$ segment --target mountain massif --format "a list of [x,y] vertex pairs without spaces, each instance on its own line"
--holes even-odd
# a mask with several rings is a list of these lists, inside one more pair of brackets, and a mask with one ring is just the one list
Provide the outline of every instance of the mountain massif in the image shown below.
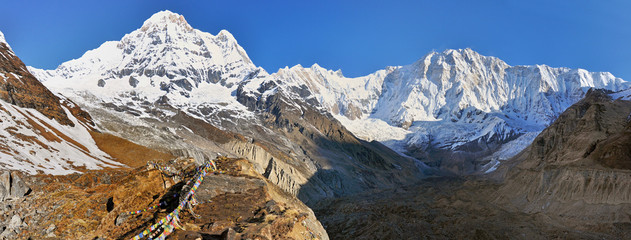
[[[193,29],[182,16],[168,12],[161,12],[148,19],[141,28],[125,36],[119,41],[107,42],[78,59],[64,63],[54,70],[45,71],[31,68],[32,72],[49,87],[67,95],[85,92],[96,95],[97,99],[123,105],[136,105],[140,101],[155,102],[160,96],[168,98],[169,104],[237,132],[244,132],[235,121],[253,121],[251,99],[266,100],[268,95],[279,93],[293,100],[301,99],[311,107],[332,115],[356,136],[365,141],[376,140],[401,154],[418,159],[429,165],[461,175],[477,174],[492,171],[504,160],[510,158],[528,145],[533,138],[569,106],[582,98],[589,88],[600,88],[616,91],[628,88],[628,83],[608,73],[595,73],[580,69],[554,68],[545,65],[527,66],[510,66],[498,58],[483,56],[469,49],[447,50],[441,53],[433,52],[407,66],[388,67],[367,76],[354,78],[344,77],[340,71],[327,70],[315,64],[309,68],[298,66],[282,69],[271,75],[253,63],[231,34],[224,29],[216,36]],[[138,100],[129,99],[134,94],[140,95]]]
[[510,66],[498,58],[483,56],[469,49],[429,53],[413,64],[400,67],[389,67],[364,77],[346,78],[340,73],[324,69],[317,65],[307,68],[299,66],[282,69],[268,78],[266,82],[274,82],[287,92],[292,92],[296,97],[305,98],[320,106],[332,114],[357,136],[365,140],[378,140],[400,153],[419,159],[429,165],[465,175],[489,172],[499,166],[500,161],[510,158],[528,145],[533,138],[569,106],[582,98],[589,88],[600,88],[616,91],[628,88],[628,83],[608,73],[594,73],[580,69],[554,68],[543,65],[529,66]]
[[[366,76],[351,78],[318,65],[286,67],[272,74],[254,64],[232,34],[223,29],[216,36],[193,28],[181,15],[166,10],[152,15],[136,30],[49,71],[23,65],[0,34],[0,126],[0,169],[14,170],[0,186],[15,207],[0,209],[0,223],[7,222],[10,227],[0,228],[0,237],[44,237],[53,238],[86,237],[132,238],[176,208],[199,166],[215,161],[219,169],[200,184],[195,209],[181,217],[184,225],[171,236],[175,239],[257,238],[264,239],[329,239],[369,238],[414,239],[422,232],[426,238],[616,238],[630,232],[631,196],[628,187],[631,96],[629,83],[608,73],[545,66],[512,66],[495,57],[484,56],[470,49],[447,50],[428,54],[410,65],[387,67]],[[154,204],[162,206],[157,212],[133,216],[124,211]],[[12,194],[12,180],[28,186]],[[33,206],[47,206],[45,211],[32,213]],[[53,193],[58,198],[51,200],[46,193]]]

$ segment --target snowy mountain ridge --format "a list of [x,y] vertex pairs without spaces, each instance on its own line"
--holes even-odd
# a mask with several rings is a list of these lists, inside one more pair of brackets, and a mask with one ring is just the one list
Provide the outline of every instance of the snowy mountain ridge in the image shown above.
[[[448,155],[444,158],[481,158],[483,163],[458,163],[449,169],[458,172],[483,172],[497,166],[499,160],[511,157],[529,144],[532,139],[570,105],[581,99],[589,88],[600,88],[617,91],[629,88],[629,83],[608,73],[599,72],[593,73],[582,69],[554,68],[545,65],[523,66],[511,66],[498,58],[483,56],[470,49],[449,50],[440,53],[432,52],[409,66],[391,67],[363,77],[345,79],[340,72],[323,69],[316,64],[309,68],[298,66],[281,69],[256,85],[272,82],[286,91],[295,93],[295,97],[311,99],[318,103],[358,136],[366,140],[378,140],[399,152],[423,159],[430,159],[449,151],[459,156]],[[512,149],[499,149],[507,143]],[[424,152],[434,152],[434,156],[429,156]],[[465,157],[470,152],[475,153]]]
[[[616,91],[630,87],[627,82],[608,73],[592,73],[582,69],[554,68],[545,65],[523,66],[511,66],[498,58],[483,56],[470,49],[446,50],[442,53],[432,52],[410,65],[385,68],[363,77],[345,78],[340,71],[327,70],[315,64],[308,69],[299,65],[290,68],[286,67],[270,75],[263,69],[254,65],[245,52],[228,31],[222,30],[215,36],[192,28],[182,16],[168,11],[161,11],[145,21],[141,28],[126,35],[119,41],[106,42],[98,48],[87,52],[80,58],[62,64],[55,70],[28,69],[50,88],[74,99],[73,96],[92,95],[104,102],[110,102],[136,110],[140,116],[143,111],[139,103],[165,101],[196,116],[214,121],[219,126],[239,118],[249,118],[254,114],[238,101],[235,91],[256,99],[269,97],[279,90],[294,99],[299,99],[330,113],[361,139],[380,141],[398,152],[462,173],[487,171],[528,144],[533,137],[569,106],[580,99],[591,86]],[[222,112],[229,111],[232,120],[226,118]],[[443,160],[455,159],[453,163],[444,164]],[[507,144],[513,148],[500,150],[502,146]],[[482,162],[470,163],[475,159],[483,159]]]
[[[537,118],[535,122],[541,124],[548,124],[551,119],[570,104],[581,98],[588,87],[605,88],[615,91],[624,89],[629,85],[623,80],[608,73],[590,73],[583,69],[553,68],[545,65],[523,66],[510,66],[498,58],[483,56],[470,49],[449,50],[440,53],[432,52],[411,65],[399,67],[389,67],[364,77],[346,78],[335,72],[321,68],[316,64],[309,69],[298,65],[294,67],[281,69],[269,77],[273,79],[282,79],[284,85],[299,86],[303,84],[315,93],[317,99],[334,114],[339,114],[352,119],[366,117],[382,119],[393,125],[403,125],[418,121],[438,121],[455,116],[460,119],[461,111],[472,107],[483,112],[491,112],[509,108],[519,112],[534,112]],[[561,93],[570,98],[566,101],[562,98],[557,101],[544,101],[537,95],[557,93]],[[361,108],[361,112],[351,111],[347,113],[337,108]],[[535,103],[539,106],[532,106],[526,103]]]
[[239,83],[247,79],[268,76],[266,71],[252,63],[245,51],[228,31],[222,30],[215,36],[192,28],[181,15],[166,11],[161,11],[152,16],[138,29],[126,35],[119,41],[108,41],[96,49],[86,52],[82,57],[64,63],[54,70],[42,70],[29,67],[29,70],[49,88],[79,101],[86,95],[93,95],[104,102],[109,102],[119,105],[125,105],[142,115],[144,110],[139,103],[151,103],[161,100],[202,117],[211,115],[223,110],[234,112],[234,118],[247,118],[249,114],[243,106],[232,96]]

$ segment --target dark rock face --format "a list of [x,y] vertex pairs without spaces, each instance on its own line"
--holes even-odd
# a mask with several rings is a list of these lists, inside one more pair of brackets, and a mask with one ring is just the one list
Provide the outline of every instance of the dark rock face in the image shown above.
[[228,228],[228,229],[224,231],[221,235],[221,239],[224,240],[233,240],[237,239],[236,237],[236,233],[233,228]]
[[129,79],[129,85],[135,88],[135,86],[136,88],[139,82],[137,79],[132,76],[130,76]]
[[[628,123],[624,131],[613,134],[606,139],[594,145],[593,150],[588,156],[605,166],[620,169],[631,169],[631,124]],[[590,153],[589,149],[586,153]]]
[[192,91],[193,85],[187,80],[185,79],[182,79],[178,80],[172,81],[174,84],[188,91]]
[[51,92],[40,82],[32,75],[28,71],[24,64],[9,48],[6,44],[0,42],[0,99],[12,104],[22,107],[32,108],[37,110],[49,118],[54,119],[65,125],[74,125],[67,116],[60,104],[60,99]]
[[114,209],[114,206],[113,197],[111,197],[107,199],[106,208],[107,211],[110,212]]

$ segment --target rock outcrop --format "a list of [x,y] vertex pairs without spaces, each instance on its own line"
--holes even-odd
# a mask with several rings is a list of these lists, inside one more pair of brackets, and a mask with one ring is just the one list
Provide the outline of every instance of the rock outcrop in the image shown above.
[[[312,175],[304,182],[291,178],[296,169],[300,171],[301,167],[295,166],[301,162],[291,161],[285,164],[277,161],[267,169],[287,176],[282,178],[275,177],[275,179],[288,179],[303,185],[299,193],[299,198],[309,204],[315,203],[320,199],[358,193],[369,189],[394,187],[398,185],[415,181],[422,175],[421,170],[416,166],[414,161],[396,154],[392,154],[359,139],[328,113],[320,110],[311,104],[295,98],[290,98],[288,94],[281,90],[263,97],[260,93],[268,89],[259,89],[253,92],[245,90],[246,82],[237,90],[237,99],[251,110],[261,114],[261,119],[265,127],[271,129],[290,141],[299,144],[295,151],[308,158],[318,167],[316,171],[307,169]],[[285,169],[279,168],[287,164]]]

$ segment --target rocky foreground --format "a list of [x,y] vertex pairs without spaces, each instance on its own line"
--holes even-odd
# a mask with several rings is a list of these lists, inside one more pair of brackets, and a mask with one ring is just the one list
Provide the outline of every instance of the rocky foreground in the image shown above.
[[[0,239],[130,239],[139,234],[174,210],[192,186],[184,184],[197,172],[195,161],[181,158],[177,160],[165,161],[140,166],[134,169],[109,169],[62,176],[42,175],[30,176],[15,172],[4,172],[0,187],[0,194],[7,185],[12,192],[2,195],[6,198],[0,206]],[[221,157],[215,160],[219,170],[208,174],[196,190],[195,199],[198,204],[190,210],[184,209],[180,215],[179,228],[168,239],[328,239],[327,234],[310,209],[294,197],[282,191],[256,172],[248,161],[243,159],[230,159]],[[5,175],[10,176],[9,182],[4,181]],[[151,236],[155,237],[162,231],[158,230]]]

